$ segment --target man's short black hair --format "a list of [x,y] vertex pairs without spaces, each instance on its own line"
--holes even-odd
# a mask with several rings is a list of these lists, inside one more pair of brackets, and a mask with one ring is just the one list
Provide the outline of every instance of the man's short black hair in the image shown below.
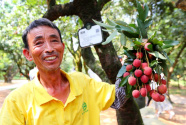
[[28,49],[29,49],[27,38],[27,34],[34,28],[38,27],[39,26],[48,26],[57,30],[59,34],[61,41],[62,43],[61,33],[57,26],[49,20],[45,18],[41,18],[37,20],[34,20],[26,29],[23,33],[22,38],[22,39],[24,43],[24,47]]

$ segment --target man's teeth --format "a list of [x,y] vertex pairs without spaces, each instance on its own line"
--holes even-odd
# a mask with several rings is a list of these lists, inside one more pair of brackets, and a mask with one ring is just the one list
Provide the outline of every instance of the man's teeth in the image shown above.
[[52,57],[48,57],[44,59],[48,61],[49,60],[53,60],[57,57],[56,56]]

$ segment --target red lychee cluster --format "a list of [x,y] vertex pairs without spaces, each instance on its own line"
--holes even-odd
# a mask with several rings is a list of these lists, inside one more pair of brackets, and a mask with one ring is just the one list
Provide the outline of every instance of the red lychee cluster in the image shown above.
[[[161,78],[160,74],[156,73],[154,73],[154,69],[153,68],[149,66],[149,62],[148,60],[153,58],[153,55],[145,53],[143,52],[145,51],[149,51],[151,50],[147,47],[152,44],[150,43],[146,43],[143,48],[145,50],[140,50],[140,52],[136,52],[135,54],[136,58],[133,60],[132,64],[128,64],[126,67],[126,71],[123,75],[123,77],[127,77],[128,75],[128,83],[134,88],[132,92],[132,96],[137,99],[140,95],[144,97],[148,95],[149,94],[152,98],[155,101],[160,102],[164,101],[165,98],[163,94],[166,93],[167,89],[166,84],[166,80],[162,79]],[[158,87],[154,90],[152,90],[150,85],[152,80],[158,83],[157,85]]]
[[163,102],[165,100],[165,96],[162,94],[166,93],[167,89],[166,85],[162,84],[159,86],[158,85],[158,90],[156,91],[157,90],[152,90],[150,91],[150,95],[154,101],[159,102]]

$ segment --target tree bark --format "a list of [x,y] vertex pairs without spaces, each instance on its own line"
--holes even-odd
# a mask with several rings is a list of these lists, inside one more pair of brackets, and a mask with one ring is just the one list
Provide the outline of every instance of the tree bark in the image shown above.
[[16,71],[12,68],[15,68],[11,65],[12,66],[8,66],[8,67],[4,75],[3,74],[4,80],[4,82],[7,83],[12,83],[12,80],[14,76],[15,76],[18,71],[19,70]]
[[107,76],[104,71],[103,72],[101,65],[100,67],[98,60],[97,62],[92,52],[90,47],[86,48],[85,48],[81,50],[81,53],[84,60],[86,64],[91,70],[97,74],[98,74],[98,75],[102,80],[102,81],[110,83],[110,82]]
[[118,123],[118,125],[143,125],[143,122],[141,118],[140,120],[141,116],[141,115],[138,107],[136,103],[133,99],[134,98],[130,97],[122,108],[118,110],[116,110],[117,119]]

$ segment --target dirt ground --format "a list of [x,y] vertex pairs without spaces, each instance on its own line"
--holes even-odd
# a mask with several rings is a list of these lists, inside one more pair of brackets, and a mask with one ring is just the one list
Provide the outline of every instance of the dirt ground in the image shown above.
[[[174,102],[173,107],[173,111],[175,112],[175,116],[170,120],[169,119],[169,115],[166,113],[164,113],[160,114],[159,120],[166,124],[167,125],[186,125],[186,96],[174,95],[172,96],[171,97],[172,101]],[[114,109],[110,108],[108,110],[101,112],[100,116],[101,118],[101,125],[117,125],[116,114]],[[0,110],[1,108],[5,98],[11,91],[12,90],[1,90],[0,93]],[[2,86],[6,86],[11,84],[4,84],[0,83],[0,89]]]

